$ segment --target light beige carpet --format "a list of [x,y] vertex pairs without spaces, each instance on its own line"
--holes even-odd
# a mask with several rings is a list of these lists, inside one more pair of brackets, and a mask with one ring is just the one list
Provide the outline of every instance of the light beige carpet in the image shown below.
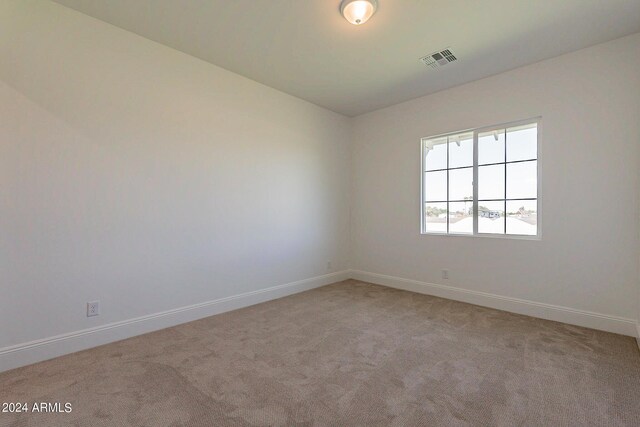
[[415,426],[501,425],[506,426],[597,426],[640,425],[640,354],[633,338],[528,317],[354,281],[347,281],[225,314],[212,317],[0,374],[0,402],[71,402],[71,414],[0,414],[0,426],[244,426],[250,425]]

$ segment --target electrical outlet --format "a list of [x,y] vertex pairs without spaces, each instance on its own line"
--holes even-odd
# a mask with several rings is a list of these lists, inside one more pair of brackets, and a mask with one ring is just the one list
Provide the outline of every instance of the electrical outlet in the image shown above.
[[442,272],[442,279],[449,279],[449,270],[445,269],[443,269]]
[[332,266],[332,262],[331,261],[327,261],[327,262],[326,266],[327,270],[331,270]]
[[99,301],[94,301],[92,302],[88,302],[87,305],[87,317],[99,316],[100,312],[100,305]]

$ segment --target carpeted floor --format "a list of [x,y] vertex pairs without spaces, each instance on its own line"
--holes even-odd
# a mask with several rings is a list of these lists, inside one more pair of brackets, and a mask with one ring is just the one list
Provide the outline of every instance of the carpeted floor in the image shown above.
[[352,281],[347,281],[270,302],[208,318],[0,374],[0,402],[71,402],[71,414],[0,414],[0,426],[243,426],[247,425],[422,426],[500,425],[505,426],[597,426],[640,425],[640,353],[633,338],[498,311],[443,299]]

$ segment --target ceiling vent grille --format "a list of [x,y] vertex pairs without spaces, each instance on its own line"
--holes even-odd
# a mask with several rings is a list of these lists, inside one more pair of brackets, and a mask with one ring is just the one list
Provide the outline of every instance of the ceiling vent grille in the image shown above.
[[457,61],[457,57],[453,53],[450,48],[447,48],[442,50],[425,56],[420,59],[423,63],[431,68],[439,68],[452,62]]

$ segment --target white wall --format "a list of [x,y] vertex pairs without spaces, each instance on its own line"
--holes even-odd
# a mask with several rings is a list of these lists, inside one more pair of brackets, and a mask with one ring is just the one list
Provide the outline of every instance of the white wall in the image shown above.
[[[48,1],[3,0],[0,7],[0,348],[89,328],[348,269],[349,233],[350,123],[349,119]],[[100,299],[103,313],[94,319],[85,317],[85,302]]]
[[[640,101],[640,33],[363,115],[355,119],[353,156],[352,269],[466,290],[470,301],[482,300],[485,293],[508,298],[506,308],[514,308],[519,299],[538,303],[531,312],[537,314],[547,309],[546,304],[582,311],[605,315],[604,320],[623,321],[621,332],[634,334],[634,323],[638,316],[639,239]],[[419,139],[426,136],[524,119],[542,115],[539,141],[542,166],[542,241],[468,237],[420,236],[420,152]],[[450,280],[441,280],[441,269],[450,269]]]
[[[138,317],[246,293],[320,276],[331,282],[341,276],[321,276],[349,269],[450,286],[461,290],[566,307],[634,321],[639,317],[640,145],[640,38],[638,34],[351,119],[333,113],[50,2],[5,0],[0,8],[0,370],[98,343],[74,331],[94,331]],[[532,117],[542,115],[541,137],[543,240],[537,241],[419,235],[419,137]],[[85,318],[85,302],[100,299],[103,313],[96,318]],[[103,337],[102,342],[141,332],[135,327]],[[25,349],[3,366],[3,350]],[[33,342],[60,346],[34,354]],[[451,270],[448,282],[439,278],[442,267]]]

